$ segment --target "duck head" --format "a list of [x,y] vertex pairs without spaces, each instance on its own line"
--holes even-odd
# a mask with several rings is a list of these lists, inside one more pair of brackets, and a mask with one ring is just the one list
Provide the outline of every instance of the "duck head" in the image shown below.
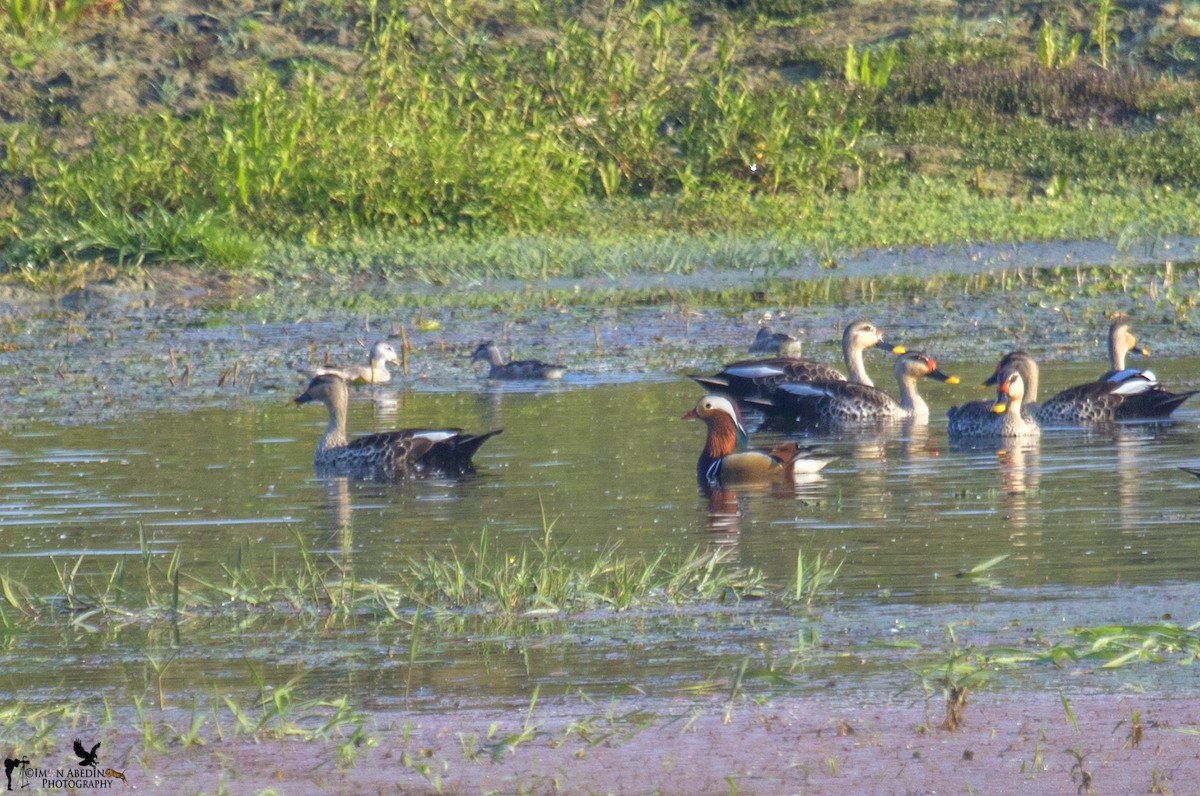
[[486,340],[479,343],[479,344],[470,356],[470,362],[481,361],[491,362],[500,359],[499,352],[497,348],[492,340]]
[[1018,369],[1014,367],[1010,367],[995,375],[997,382],[997,400],[993,407],[993,411],[998,414],[1003,414],[1011,409],[1012,404],[1019,404],[1024,396],[1025,389],[1022,377]]
[[867,320],[861,319],[854,322],[847,327],[843,335],[843,348],[850,350],[864,350],[874,347],[881,348],[895,354],[903,354],[907,349],[902,345],[894,345],[886,341],[883,330]]
[[734,404],[726,397],[710,394],[702,397],[693,409],[683,415],[683,419],[699,419],[705,422],[708,432],[707,454],[716,457],[724,456],[745,445],[748,435],[741,420],[740,413]]
[[902,380],[906,376],[912,378],[929,377],[948,384],[958,384],[960,380],[957,376],[946,374],[938,368],[936,359],[920,351],[909,351],[904,353],[896,360],[895,371],[898,380]]
[[400,358],[392,345],[388,341],[382,340],[377,342],[372,346],[369,356],[370,362],[375,363],[385,362],[396,365],[401,365]]
[[315,376],[309,383],[304,391],[293,399],[293,403],[300,405],[311,402],[321,402],[328,403],[340,396],[344,401],[348,391],[344,379],[336,374],[327,373]]
[[1112,324],[1109,337],[1110,355],[1123,358],[1123,354],[1130,353],[1146,356],[1151,355],[1147,346],[1138,346],[1136,337],[1133,333],[1130,324],[1124,321],[1117,321]]

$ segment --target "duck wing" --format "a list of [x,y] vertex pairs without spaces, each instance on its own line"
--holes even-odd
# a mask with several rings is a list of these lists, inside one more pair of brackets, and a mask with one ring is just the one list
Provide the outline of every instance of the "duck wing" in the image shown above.
[[1095,381],[1067,388],[1039,406],[1038,419],[1042,422],[1078,423],[1083,422],[1110,422],[1116,420],[1166,418],[1196,392],[1173,393],[1162,388],[1152,371],[1142,371],[1120,380]]
[[816,381],[779,384],[765,397],[765,401],[752,403],[765,406],[768,413],[774,416],[783,416],[802,423],[810,423],[881,420],[899,416],[904,413],[897,400],[878,388],[844,381]]
[[805,381],[845,381],[845,376],[831,366],[810,360],[784,357],[742,360],[725,364],[720,371],[712,376],[692,375],[688,376],[707,389],[740,399],[764,395],[779,384]]

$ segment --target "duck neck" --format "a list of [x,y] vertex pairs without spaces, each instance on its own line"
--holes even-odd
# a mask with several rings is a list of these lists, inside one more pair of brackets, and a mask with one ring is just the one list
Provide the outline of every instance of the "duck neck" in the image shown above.
[[709,419],[707,426],[707,434],[706,443],[701,455],[702,460],[710,462],[733,453],[738,447],[739,437],[736,426],[731,418],[723,414],[718,414]]
[[1012,436],[1023,430],[1028,424],[1023,415],[1023,397],[1016,397],[1009,400],[1007,408],[1001,422],[1002,430],[1008,435]]
[[332,450],[343,447],[347,444],[346,423],[348,395],[345,386],[340,383],[330,391],[325,401],[329,416],[329,421],[325,432],[317,445],[317,453]]
[[849,381],[867,386],[875,386],[865,369],[863,348],[855,346],[852,338],[848,337],[843,341],[843,354],[848,371]]
[[501,367],[504,363],[503,359],[499,350],[496,346],[491,345],[486,348],[487,360],[492,367]]
[[1125,335],[1113,333],[1109,340],[1109,350],[1111,369],[1118,372],[1125,370],[1125,365],[1127,350],[1126,342],[1124,339]]
[[929,418],[929,407],[918,391],[917,384],[917,377],[909,373],[897,373],[897,379],[900,391],[900,406],[910,416],[920,418]]
[[378,360],[372,360],[368,380],[371,383],[390,381],[390,373],[387,368],[387,360],[382,358]]

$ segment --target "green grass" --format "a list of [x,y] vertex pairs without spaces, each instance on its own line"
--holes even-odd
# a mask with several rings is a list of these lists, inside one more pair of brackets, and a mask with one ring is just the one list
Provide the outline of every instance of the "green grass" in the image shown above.
[[[352,9],[329,3],[279,6],[270,14],[220,21],[222,46],[248,50],[261,26],[314,20],[348,30],[361,62],[352,75],[327,74],[302,58],[285,71],[263,68],[235,98],[188,113],[61,114],[89,143],[68,149],[58,128],[29,119],[4,124],[0,182],[14,188],[0,198],[0,269],[35,284],[77,262],[98,262],[125,270],[165,261],[271,276],[363,273],[435,283],[503,277],[531,280],[634,272],[777,266],[805,250],[834,265],[840,254],[867,246],[1099,237],[1132,241],[1197,231],[1200,135],[1193,82],[1186,74],[1109,61],[1120,15],[1086,2],[1078,10],[1093,28],[1073,59],[1049,58],[1034,43],[991,28],[965,31],[935,16],[893,44],[793,45],[792,58],[821,66],[812,78],[790,81],[756,79],[754,37],[783,22],[816,25],[840,3],[772,3],[770,10],[719,11],[707,27],[692,5],[602,2],[589,16],[554,4],[518,3],[502,12],[509,31],[539,31],[529,39],[497,37],[475,4],[424,4],[417,14],[375,3]],[[68,35],[91,4],[24,1],[0,41],[10,47],[36,26]]]
[[[50,561],[58,587],[53,593],[39,594],[11,575],[0,575],[4,622],[12,627],[45,619],[64,619],[72,626],[89,631],[104,623],[179,621],[210,616],[214,611],[322,619],[372,618],[385,622],[419,622],[420,613],[487,615],[501,619],[561,615],[600,609],[618,612],[704,603],[722,604],[765,595],[762,573],[726,563],[727,550],[696,551],[680,556],[621,556],[616,545],[590,553],[574,553],[553,539],[550,525],[542,539],[511,552],[496,552],[486,530],[470,549],[410,559],[394,571],[388,580],[360,579],[333,560],[322,560],[298,541],[299,564],[285,565],[277,559],[263,565],[253,560],[245,546],[225,565],[219,578],[198,576],[184,571],[178,552],[161,561],[145,544],[140,566],[130,567],[122,558],[106,573],[97,572],[88,557]],[[803,597],[809,604],[826,594],[834,573],[818,574],[810,565]]]

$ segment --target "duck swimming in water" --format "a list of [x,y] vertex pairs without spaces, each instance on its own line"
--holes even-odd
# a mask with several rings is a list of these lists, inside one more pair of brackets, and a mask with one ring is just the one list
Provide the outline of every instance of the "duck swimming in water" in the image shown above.
[[754,340],[749,347],[748,353],[757,354],[774,354],[778,357],[793,359],[799,359],[802,355],[802,342],[786,332],[773,333],[769,327],[761,327]]
[[379,340],[370,348],[367,365],[355,365],[339,368],[324,368],[308,369],[301,371],[310,376],[330,374],[338,375],[349,384],[382,384],[390,381],[391,374],[387,367],[388,363],[399,366],[401,362],[393,346],[387,340]]
[[918,391],[918,379],[925,377],[956,385],[959,379],[940,371],[935,359],[919,351],[908,351],[897,358],[894,371],[900,392],[899,400],[876,387],[843,381],[816,381],[779,384],[762,399],[750,399],[750,405],[762,406],[769,415],[786,417],[797,422],[824,425],[837,425],[908,419],[928,420],[929,407]]
[[891,344],[885,341],[883,331],[867,320],[859,320],[847,326],[842,337],[843,356],[849,373],[848,377],[829,365],[815,361],[789,357],[743,360],[726,364],[720,371],[712,376],[689,375],[692,379],[711,391],[741,399],[763,396],[779,384],[806,381],[848,381],[869,386],[874,385],[865,368],[863,354],[868,348],[879,347],[899,354],[905,351],[903,346]]
[[565,365],[549,363],[534,359],[505,362],[499,350],[491,339],[480,343],[470,357],[472,363],[480,360],[488,362],[490,366],[488,378],[519,380],[548,379],[552,380],[561,379],[567,369]]
[[783,443],[770,451],[754,450],[743,450],[748,438],[737,409],[727,397],[716,395],[705,395],[683,419],[701,419],[707,426],[706,442],[697,463],[697,478],[702,487],[785,481],[798,475],[816,473],[836,457],[809,446],[802,446],[795,443]]
[[303,393],[293,400],[297,405],[317,401],[324,403],[328,409],[329,423],[314,452],[313,464],[318,474],[390,481],[412,476],[430,475],[455,476],[473,471],[472,457],[482,444],[502,430],[475,435],[461,433],[460,429],[405,429],[369,434],[349,441],[346,434],[348,391],[345,380],[336,374],[323,374],[313,378]]
[[1063,390],[1044,402],[1038,403],[1039,369],[1034,357],[1023,351],[1013,351],[1003,357],[992,376],[985,381],[986,386],[996,384],[1002,371],[1012,368],[1019,370],[1026,387],[1025,414],[1042,425],[1073,425],[1139,419],[1164,419],[1197,392],[1173,393],[1163,388],[1152,370],[1113,370],[1108,378],[1070,387]]
[[1042,430],[1034,418],[1023,409],[1026,387],[1020,369],[1010,365],[997,374],[997,398],[995,402],[983,401],[972,401],[948,410],[948,436],[959,439],[972,437],[993,438],[1039,437]]

